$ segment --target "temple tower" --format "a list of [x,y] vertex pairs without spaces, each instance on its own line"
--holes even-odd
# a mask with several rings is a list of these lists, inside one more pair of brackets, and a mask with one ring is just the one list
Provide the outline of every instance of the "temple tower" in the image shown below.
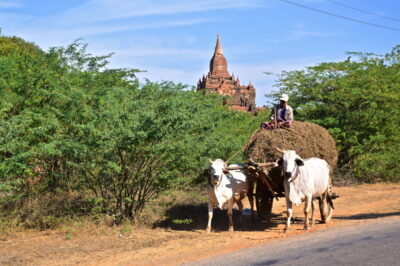
[[241,85],[240,82],[239,77],[235,77],[235,74],[230,75],[227,62],[222,49],[220,35],[218,35],[214,53],[210,61],[210,70],[207,75],[202,77],[198,82],[197,87],[197,91],[202,91],[205,93],[215,93],[226,96],[230,96],[226,103],[233,109],[236,109],[251,112],[255,112],[255,89],[251,82],[246,86]]

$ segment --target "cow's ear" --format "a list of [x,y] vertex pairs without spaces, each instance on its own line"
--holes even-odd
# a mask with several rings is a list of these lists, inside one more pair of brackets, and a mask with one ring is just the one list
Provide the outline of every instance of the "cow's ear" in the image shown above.
[[277,166],[282,166],[283,164],[283,158],[281,158],[277,160],[276,163]]
[[299,166],[303,166],[304,165],[304,161],[302,159],[296,158],[298,159],[295,159],[296,164]]

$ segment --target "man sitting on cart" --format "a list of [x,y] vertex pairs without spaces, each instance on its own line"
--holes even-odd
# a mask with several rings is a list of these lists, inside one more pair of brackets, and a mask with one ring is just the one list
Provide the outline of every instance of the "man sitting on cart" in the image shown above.
[[290,97],[286,94],[282,94],[280,98],[280,102],[279,104],[274,106],[272,109],[270,116],[270,122],[265,122],[261,124],[261,128],[264,129],[269,129],[271,130],[280,127],[284,127],[289,128],[292,126],[293,120],[293,110],[287,103]]

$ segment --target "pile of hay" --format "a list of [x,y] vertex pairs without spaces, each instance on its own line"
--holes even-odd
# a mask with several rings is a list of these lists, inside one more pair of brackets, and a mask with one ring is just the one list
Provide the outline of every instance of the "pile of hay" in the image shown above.
[[307,122],[294,121],[293,126],[289,129],[259,130],[250,140],[245,152],[246,159],[259,163],[266,162],[273,162],[280,158],[281,154],[276,149],[276,147],[286,150],[294,150],[303,158],[317,157],[326,160],[331,167],[331,169],[334,169],[337,163],[338,153],[334,139],[332,137],[326,129],[313,123]]

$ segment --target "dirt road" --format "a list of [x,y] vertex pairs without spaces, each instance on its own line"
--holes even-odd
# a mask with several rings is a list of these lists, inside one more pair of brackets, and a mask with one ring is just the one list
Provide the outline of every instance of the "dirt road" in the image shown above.
[[[227,232],[226,218],[224,213],[216,214],[215,232],[206,235],[199,226],[183,230],[135,228],[127,228],[121,233],[121,229],[97,228],[88,228],[84,226],[69,235],[66,229],[40,232],[31,231],[14,233],[0,237],[0,264],[26,264],[55,265],[76,264],[109,265],[152,265],[156,264],[173,265],[193,261],[227,253],[241,249],[282,240],[291,236],[306,233],[303,229],[302,218],[302,206],[293,209],[295,218],[291,233],[284,234],[284,199],[275,202],[273,213],[278,214],[269,221],[259,222],[252,224],[249,218],[245,219],[245,225],[232,233]],[[376,184],[337,188],[335,190],[341,197],[334,202],[336,208],[331,224],[318,224],[309,231],[311,232],[332,227],[347,226],[374,221],[400,218],[400,184]],[[204,209],[204,217],[208,216]]]

